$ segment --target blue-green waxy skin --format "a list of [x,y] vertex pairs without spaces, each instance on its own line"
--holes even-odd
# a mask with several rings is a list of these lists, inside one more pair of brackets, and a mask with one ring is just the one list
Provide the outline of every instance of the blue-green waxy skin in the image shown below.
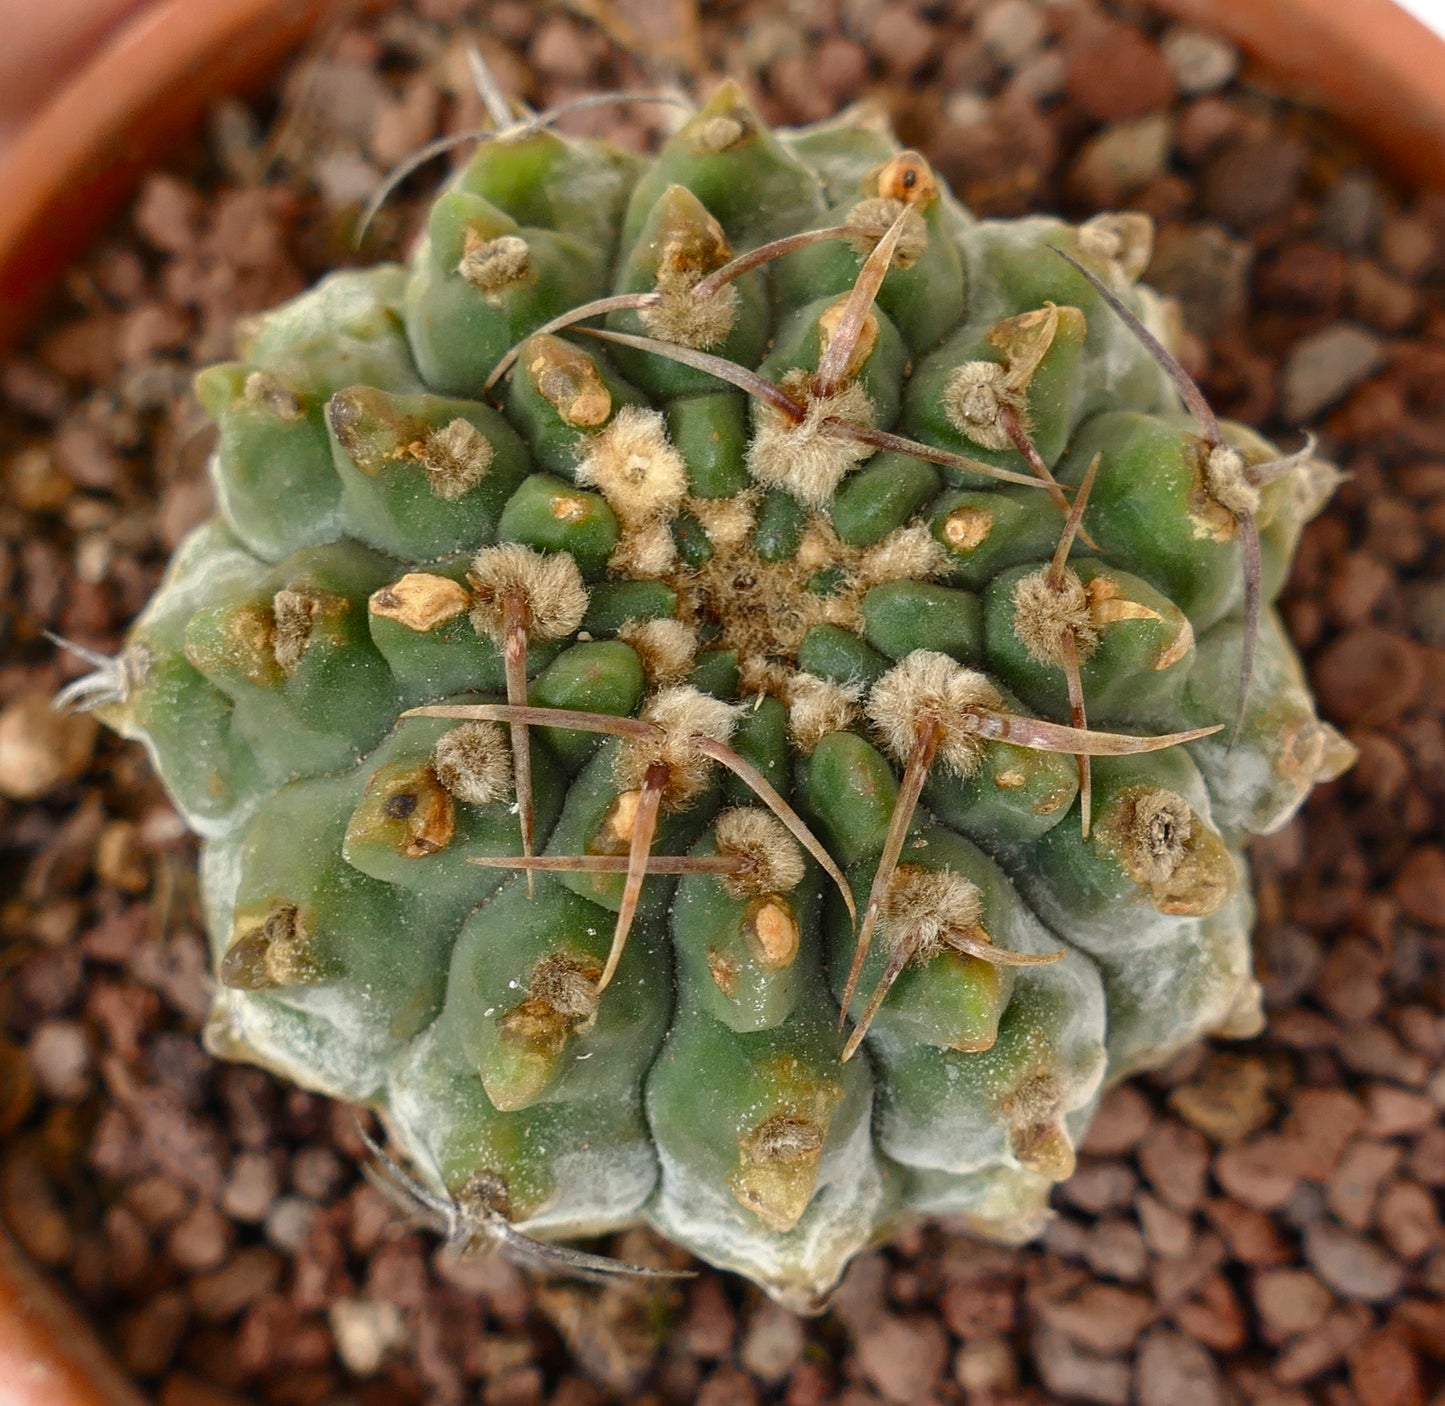
[[[1285,822],[1313,784],[1348,764],[1349,746],[1319,719],[1272,602],[1332,473],[1312,459],[1268,470],[1275,450],[1240,426],[1223,427],[1257,489],[1263,614],[1236,738],[1247,592],[1240,520],[1209,494],[1208,444],[1156,364],[1062,249],[1160,333],[1159,302],[1134,281],[1148,248],[1139,219],[976,221],[867,115],[776,133],[726,83],[649,159],[537,129],[483,142],[433,204],[408,263],[337,274],[249,326],[233,360],[202,373],[197,392],[219,429],[212,465],[221,514],[182,546],[106,684],[105,719],[146,745],[179,810],[205,839],[201,881],[218,983],[208,1046],[380,1114],[409,1176],[463,1209],[480,1177],[520,1236],[593,1236],[643,1222],[797,1309],[821,1306],[854,1253],[909,1219],[942,1214],[1007,1244],[1036,1234],[1106,1082],[1161,1062],[1200,1033],[1248,1034],[1259,1020],[1244,842]],[[1040,729],[1072,722],[1078,692],[1091,728],[1134,737],[1215,728],[1186,746],[1080,761]],[[1030,611],[1039,580],[1070,583],[1077,680]],[[713,308],[690,290],[729,261],[796,234],[787,251],[755,259]],[[970,686],[964,703],[898,691],[922,663]],[[1066,562],[1055,562],[1068,504],[1093,464],[1092,492]],[[894,818],[924,737],[939,742],[906,825]],[[680,359],[614,338],[713,338]],[[522,760],[530,767],[533,874],[523,873]],[[869,262],[881,230],[897,225],[894,263]],[[866,269],[880,274],[871,308],[851,297]],[[532,573],[521,587],[495,575],[501,560]],[[660,868],[623,872],[643,842]],[[865,913],[872,943],[848,981]],[[732,361],[722,377],[691,353]]]

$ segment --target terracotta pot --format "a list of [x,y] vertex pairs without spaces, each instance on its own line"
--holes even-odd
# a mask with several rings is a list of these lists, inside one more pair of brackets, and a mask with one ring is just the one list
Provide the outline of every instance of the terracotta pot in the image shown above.
[[[0,157],[0,350],[17,336],[62,272],[128,197],[139,178],[193,131],[211,100],[265,78],[332,7],[329,0],[152,0],[137,4],[100,49]],[[1384,159],[1412,184],[1445,185],[1445,42],[1388,0],[1154,0],[1165,11],[1233,38],[1285,89],[1339,115]],[[26,1261],[0,1228],[0,1406],[141,1406],[142,1401],[76,1314]]]

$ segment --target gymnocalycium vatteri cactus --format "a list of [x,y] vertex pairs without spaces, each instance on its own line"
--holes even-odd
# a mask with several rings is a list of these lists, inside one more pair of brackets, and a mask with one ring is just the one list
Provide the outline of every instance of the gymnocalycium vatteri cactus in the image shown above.
[[524,121],[486,141],[437,199],[409,264],[336,274],[245,330],[236,360],[201,373],[198,394],[220,429],[213,464],[221,515],[184,544],[120,657],[69,692],[148,747],[176,803],[205,841],[203,888],[218,980],[209,1047],[380,1113],[395,1145],[371,1170],[465,1247],[487,1243],[594,1274],[610,1263],[543,1244],[643,1222],[795,1306],[819,1303],[858,1249],[907,1216],[949,1214],[1004,1242],[1034,1234],[1105,1083],[1158,1063],[1203,1032],[1246,1036],[1260,1025],[1243,843],[1285,822],[1313,783],[1348,764],[1349,746],[1316,716],[1297,661],[1272,608],[1302,525],[1328,497],[1334,471],[1216,419],[1166,349],[1167,310],[1136,280],[1150,257],[1144,216],[977,221],[868,113],[776,133],[726,84],[649,160]]

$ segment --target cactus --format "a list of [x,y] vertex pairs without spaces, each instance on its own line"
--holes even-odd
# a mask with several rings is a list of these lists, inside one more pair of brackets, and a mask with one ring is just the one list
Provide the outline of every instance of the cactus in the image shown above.
[[1216,419],[1165,348],[1168,310],[1140,284],[1151,233],[1143,216],[977,222],[866,112],[795,132],[774,132],[725,84],[648,160],[525,122],[484,142],[437,199],[409,264],[338,273],[245,330],[235,361],[201,373],[198,394],[220,430],[212,465],[221,513],[183,546],[120,656],[69,694],[148,747],[176,804],[204,839],[203,889],[218,981],[208,1047],[382,1114],[397,1158],[373,1145],[372,1175],[464,1249],[493,1244],[534,1262],[598,1275],[610,1262],[544,1243],[644,1223],[798,1307],[821,1302],[854,1252],[911,1215],[953,1214],[982,1235],[1015,1242],[1036,1232],[1106,1082],[1158,1063],[1203,1032],[1245,1036],[1259,1025],[1243,844],[1286,821],[1313,783],[1348,764],[1348,744],[1319,720],[1271,607],[1303,523],[1328,497],[1333,471]]

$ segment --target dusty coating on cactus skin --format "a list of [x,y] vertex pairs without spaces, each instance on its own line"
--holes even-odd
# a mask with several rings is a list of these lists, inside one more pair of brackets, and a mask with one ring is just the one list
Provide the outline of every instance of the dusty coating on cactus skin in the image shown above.
[[[384,1114],[400,1160],[373,1148],[377,1181],[424,1211],[463,1254],[495,1246],[529,1264],[602,1276],[618,1268],[527,1236],[602,1232],[645,1221],[795,1307],[817,1307],[855,1253],[922,1207],[1014,1240],[1036,1229],[1101,1081],[1162,1060],[1200,1032],[1248,1033],[1258,1020],[1238,857],[1249,832],[1282,824],[1318,774],[1336,775],[1348,751],[1318,720],[1266,595],[1334,477],[1305,451],[1289,458],[1215,418],[1151,338],[1168,334],[1156,300],[1132,285],[1149,261],[1150,221],[1118,212],[1085,223],[971,221],[925,162],[858,114],[825,131],[773,134],[727,85],[651,160],[622,157],[539,126],[492,138],[460,170],[407,267],[344,272],[246,332],[241,359],[203,374],[203,399],[220,424],[215,469],[225,519],[186,544],[118,662],[68,692],[148,743],[178,804],[208,839],[203,882],[221,956],[212,1045]],[[1240,690],[1245,631],[1257,665],[1235,739],[1212,735]],[[506,211],[458,227],[478,197]]]

